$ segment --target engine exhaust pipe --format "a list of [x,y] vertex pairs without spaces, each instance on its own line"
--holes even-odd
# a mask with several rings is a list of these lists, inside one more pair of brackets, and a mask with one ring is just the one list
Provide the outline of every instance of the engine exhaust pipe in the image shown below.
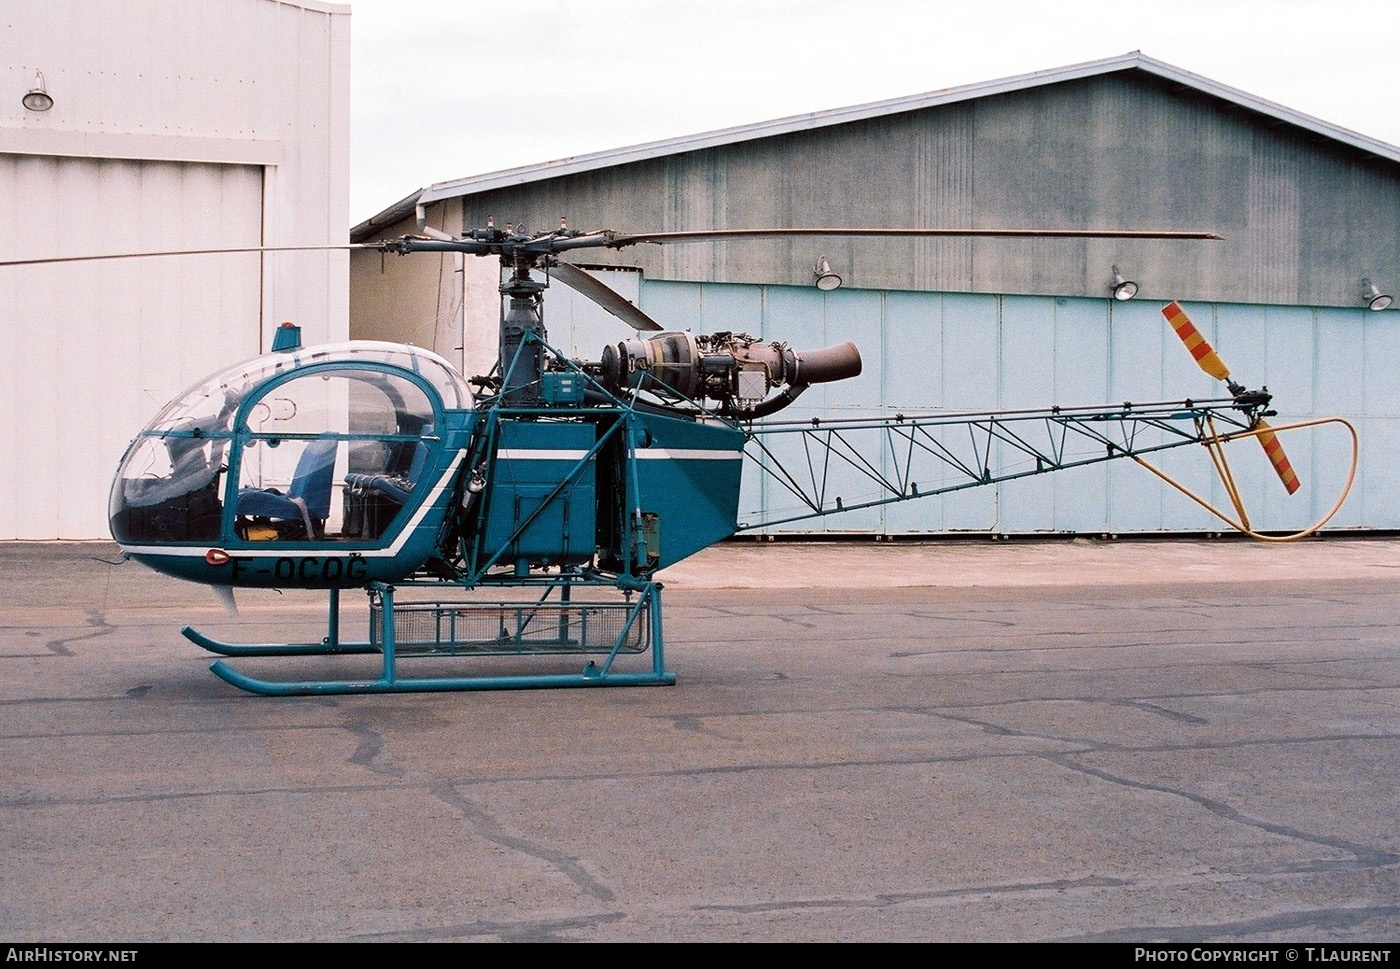
[[854,343],[847,341],[842,343],[817,350],[804,352],[788,351],[784,354],[787,367],[787,381],[794,385],[807,385],[838,381],[858,376],[862,371],[862,362],[859,350]]

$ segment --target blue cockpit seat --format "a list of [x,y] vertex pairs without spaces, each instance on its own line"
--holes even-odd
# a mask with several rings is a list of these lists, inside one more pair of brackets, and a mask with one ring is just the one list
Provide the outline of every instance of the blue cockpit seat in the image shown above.
[[291,484],[285,494],[273,489],[241,489],[235,509],[238,515],[302,523],[305,538],[310,540],[322,537],[326,520],[329,516],[337,441],[319,439],[308,442],[298,461]]
[[[407,502],[417,486],[426,466],[430,448],[428,440],[420,439],[404,443],[385,464],[383,470],[375,473],[356,472],[345,475],[346,534],[365,540],[374,540],[382,536]],[[432,434],[432,425],[425,425],[420,433],[426,437]]]

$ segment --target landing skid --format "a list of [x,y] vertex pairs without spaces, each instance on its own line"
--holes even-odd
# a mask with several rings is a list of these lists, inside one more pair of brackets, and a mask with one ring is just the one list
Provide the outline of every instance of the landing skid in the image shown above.
[[[275,681],[248,676],[218,659],[209,669],[232,686],[262,696],[291,696],[662,685],[674,685],[676,676],[664,668],[659,582],[644,582],[629,592],[626,602],[575,601],[571,596],[574,581],[549,584],[540,598],[532,602],[416,602],[395,604],[393,586],[371,584],[370,636],[368,642],[342,643],[339,639],[338,590],[331,590],[327,637],[321,643],[235,644],[219,641],[185,626],[184,636],[203,648],[230,657],[382,655],[381,671],[377,679]],[[586,656],[578,673],[511,673],[503,675],[403,676],[398,661],[422,657],[468,661],[485,658],[559,656]],[[651,653],[649,668],[627,671],[616,666],[620,657]],[[559,599],[547,601],[557,588]]]
[[339,603],[340,589],[330,589],[329,594],[329,611],[327,623],[328,634],[320,643],[280,644],[236,644],[215,639],[187,625],[180,632],[193,643],[211,652],[230,657],[249,656],[284,656],[347,655],[364,654],[378,652],[377,648],[368,642],[341,643],[339,639],[340,614]]

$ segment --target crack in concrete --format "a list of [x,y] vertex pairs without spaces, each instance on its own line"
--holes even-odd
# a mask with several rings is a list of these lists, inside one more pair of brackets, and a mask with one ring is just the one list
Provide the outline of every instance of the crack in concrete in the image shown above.
[[1109,705],[1141,710],[1147,712],[1159,715],[1170,720],[1201,725],[1209,724],[1209,719],[1172,710],[1162,706],[1141,700],[1119,700],[1110,701]]
[[[1220,941],[1237,942],[1283,933],[1287,938],[1303,937],[1299,930],[1324,930],[1333,931],[1360,926],[1372,920],[1393,920],[1400,912],[1400,906],[1374,906],[1353,908],[1327,908],[1287,912],[1261,918],[1221,923],[1168,926],[1142,926],[1056,939],[1061,942],[1180,943]],[[1349,948],[1372,948],[1376,946],[1348,945]],[[1335,949],[1340,943],[1329,946]]]
[[69,656],[75,655],[69,647],[69,644],[100,637],[116,631],[117,627],[109,624],[101,610],[94,608],[87,611],[87,625],[94,628],[88,633],[49,640],[45,645],[54,655]]
[[430,793],[461,813],[478,835],[491,842],[506,848],[541,860],[559,871],[584,893],[602,902],[615,901],[615,893],[592,876],[577,858],[558,852],[522,837],[511,834],[489,812],[461,794],[453,785],[440,783],[427,786]]
[[1133,883],[1120,879],[1097,876],[1075,879],[1061,879],[1019,884],[961,886],[957,888],[877,894],[863,898],[792,899],[739,904],[710,904],[692,906],[693,911],[717,911],[751,914],[827,908],[881,908],[913,902],[953,899],[973,895],[1009,896],[1030,893],[1055,892],[1085,888],[1104,888],[1127,887]]
[[[1075,750],[1060,752],[1024,751],[1024,756],[1038,758],[1057,765],[1129,789],[1150,791],[1184,799],[1228,821],[1305,843],[1334,849],[1351,855],[1356,861],[1350,864],[1321,859],[1284,867],[1278,870],[1290,872],[1330,871],[1384,867],[1400,863],[1400,854],[1339,838],[1334,838],[1250,816],[1221,800],[1163,784],[1135,780],[1078,762],[1075,758],[1100,753],[1145,752],[1150,749],[1178,750],[1261,744],[1266,741],[1242,742],[1230,745],[1182,745],[1163,748],[1138,748],[1093,744],[1061,737],[1033,734],[969,717],[958,717],[936,713],[946,719],[978,727],[990,735],[1074,745]],[[1292,745],[1305,742],[1299,738],[1274,739],[1267,743]],[[1390,739],[1387,734],[1376,737],[1366,735],[1361,739]],[[1325,737],[1329,742],[1338,738]]]
[[596,929],[601,926],[621,921],[626,917],[622,912],[593,915],[582,915],[571,918],[536,921],[509,922],[492,920],[403,931],[359,934],[345,937],[346,941],[367,942],[492,941],[522,943],[579,942],[578,933]]
[[383,750],[384,742],[382,732],[366,724],[350,725],[346,729],[360,741],[357,750],[348,758],[351,763],[377,774],[392,777],[404,777],[405,771],[401,768],[376,763]]
[[1305,872],[1384,867],[1400,863],[1400,855],[1344,839],[1315,834],[1290,826],[1249,816],[1221,800],[1163,784],[1134,780],[1076,762],[1072,758],[1077,754],[1037,754],[1040,758],[1078,772],[1130,789],[1150,791],[1184,799],[1201,807],[1220,818],[1282,837],[1351,854],[1356,860],[1356,865],[1342,865],[1332,860],[1320,860],[1283,867],[1282,871]]

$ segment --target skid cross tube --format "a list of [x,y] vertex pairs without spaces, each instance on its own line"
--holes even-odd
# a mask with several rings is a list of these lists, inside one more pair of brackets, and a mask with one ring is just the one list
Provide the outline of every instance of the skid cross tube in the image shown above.
[[[635,600],[626,604],[626,617],[612,644],[594,651],[600,658],[589,657],[577,673],[440,676],[401,676],[400,660],[406,658],[398,640],[394,587],[374,582],[367,590],[377,608],[371,610],[375,645],[368,650],[320,649],[320,653],[378,652],[382,657],[378,678],[286,681],[265,680],[237,671],[220,659],[211,664],[210,670],[230,685],[263,696],[296,696],[626,686],[674,685],[677,676],[665,668],[662,635],[660,582],[640,582],[624,591],[637,594]],[[622,652],[632,636],[642,637],[651,653],[650,668],[633,671],[617,670],[614,665]],[[550,590],[536,602],[515,604],[527,612],[540,609]],[[559,608],[574,604],[586,609],[587,605],[571,599],[566,583]],[[508,650],[488,651],[478,655],[503,656],[515,655]],[[290,655],[285,653],[263,652],[240,655]],[[458,653],[453,659],[474,658]],[[638,623],[647,624],[639,632]]]

